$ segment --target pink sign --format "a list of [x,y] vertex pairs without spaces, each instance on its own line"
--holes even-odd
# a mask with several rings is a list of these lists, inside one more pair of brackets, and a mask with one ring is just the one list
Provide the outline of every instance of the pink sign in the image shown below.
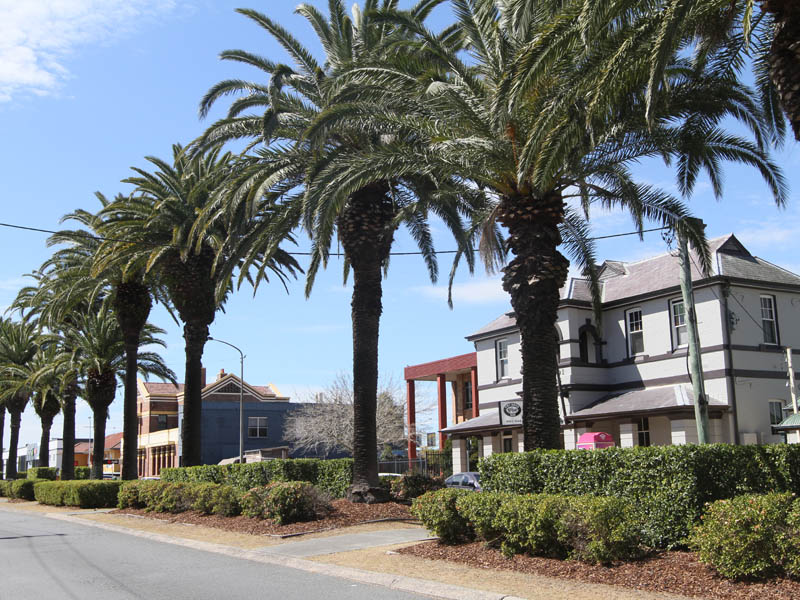
[[610,434],[603,432],[589,432],[581,434],[577,446],[578,449],[599,449],[616,446],[613,438]]

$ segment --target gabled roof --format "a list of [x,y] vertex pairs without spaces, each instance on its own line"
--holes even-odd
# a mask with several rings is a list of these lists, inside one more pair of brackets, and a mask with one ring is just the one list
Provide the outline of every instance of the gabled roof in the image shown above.
[[[680,266],[676,251],[634,262],[605,261],[599,270],[602,303],[614,302],[654,293],[679,286]],[[711,276],[723,276],[745,281],[783,285],[800,286],[800,276],[751,254],[732,233],[709,240],[711,255]],[[588,279],[583,278],[571,278],[560,292],[562,302],[568,301],[591,302],[591,296]],[[516,325],[513,311],[501,316],[467,337],[470,341],[508,329],[513,329]],[[692,259],[690,267],[693,282],[707,278],[699,269],[700,262],[696,253],[691,252]]]
[[111,449],[119,448],[123,437],[123,432],[111,434],[105,437],[104,449],[108,450]]
[[176,395],[183,392],[184,384],[177,384],[158,382],[148,382],[144,381],[140,383],[150,395],[159,396]]
[[[221,378],[209,384],[202,390],[202,395],[206,395],[218,393],[228,393],[223,391],[227,386],[231,385],[236,388],[236,393],[238,393],[240,382],[240,378],[230,372]],[[258,397],[263,400],[272,399],[276,399],[277,394],[269,385],[265,386],[253,386],[244,381],[244,393]]]

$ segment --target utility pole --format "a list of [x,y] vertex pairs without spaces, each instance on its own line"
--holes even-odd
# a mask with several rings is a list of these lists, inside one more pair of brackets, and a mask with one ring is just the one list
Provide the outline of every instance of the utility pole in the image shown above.
[[798,404],[795,383],[795,378],[792,360],[792,349],[787,346],[786,352],[788,367],[789,379],[790,395],[794,414],[798,414]]
[[678,233],[680,272],[680,286],[683,300],[688,339],[688,353],[690,376],[694,393],[694,410],[699,444],[705,444],[709,443],[708,401],[705,393],[700,345],[697,327],[697,321],[693,295],[691,273],[691,261],[688,249],[688,242],[686,236]]

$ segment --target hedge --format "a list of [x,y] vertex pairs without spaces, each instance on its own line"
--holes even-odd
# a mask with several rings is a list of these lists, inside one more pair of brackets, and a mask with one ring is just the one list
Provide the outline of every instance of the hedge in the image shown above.
[[174,483],[220,483],[233,486],[243,491],[256,487],[262,487],[274,482],[303,481],[314,485],[335,497],[343,497],[352,481],[352,459],[275,459],[256,463],[225,465],[206,465],[190,467],[179,467],[162,469],[160,476],[162,481]]
[[10,481],[2,480],[0,480],[0,497],[8,497],[10,492],[9,491]]
[[27,470],[26,477],[29,479],[37,479],[56,480],[57,476],[57,469],[53,467],[32,467]]
[[41,481],[48,481],[46,480],[24,479],[16,479],[18,480],[6,481],[6,495],[10,498],[28,500],[32,501],[35,499],[34,492],[34,486]]
[[524,453],[506,453],[493,455],[479,462],[483,489],[490,491],[606,496],[618,497],[630,501],[638,518],[645,524],[644,541],[652,547],[673,547],[684,544],[692,527],[698,521],[705,503],[749,493],[788,492],[800,493],[800,445],[737,446],[722,444],[654,447],[613,448],[596,451],[570,450],[540,450]]
[[106,481],[94,480],[80,481],[76,480],[68,481],[56,481],[40,480],[34,487],[34,496],[38,503],[57,506],[74,506],[84,508],[108,508],[116,506],[121,481]]
[[89,480],[91,477],[91,468],[87,466],[75,466],[74,469],[74,480]]
[[209,514],[217,514],[223,516],[238,516],[241,512],[241,500],[242,492],[232,486],[210,483],[151,481],[128,481],[123,483],[118,498],[117,507],[122,508],[141,508],[149,511],[177,513],[189,510],[196,510]]
[[539,556],[572,559],[594,564],[605,564],[638,556],[644,552],[640,525],[627,501],[609,497],[575,496],[544,494],[511,494],[499,492],[476,493],[464,490],[448,489],[424,494],[413,502],[412,511],[429,530],[438,535],[443,543],[459,543],[478,538],[490,544],[500,543],[503,553],[508,556],[523,553]]

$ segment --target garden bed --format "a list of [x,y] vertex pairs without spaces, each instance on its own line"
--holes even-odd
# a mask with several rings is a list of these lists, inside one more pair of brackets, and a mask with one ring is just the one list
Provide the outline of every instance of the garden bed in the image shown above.
[[694,554],[689,552],[665,552],[641,560],[617,563],[609,567],[554,559],[517,555],[509,559],[505,558],[499,550],[488,548],[481,542],[451,546],[433,542],[425,542],[400,549],[400,553],[433,560],[445,560],[476,568],[513,571],[611,585],[652,592],[663,592],[713,600],[786,600],[800,598],[800,581],[784,578],[778,578],[765,581],[732,582],[717,575],[714,570],[700,563]]
[[258,535],[270,535],[287,536],[348,527],[369,522],[383,520],[397,520],[404,521],[413,519],[407,505],[396,503],[371,504],[354,504],[342,498],[332,502],[333,511],[324,518],[313,521],[301,522],[282,525],[277,525],[269,520],[262,520],[243,516],[231,517],[208,515],[198,511],[190,511],[174,514],[127,508],[111,511],[115,514],[124,514],[140,516],[171,522],[191,524],[222,529],[234,532]]

